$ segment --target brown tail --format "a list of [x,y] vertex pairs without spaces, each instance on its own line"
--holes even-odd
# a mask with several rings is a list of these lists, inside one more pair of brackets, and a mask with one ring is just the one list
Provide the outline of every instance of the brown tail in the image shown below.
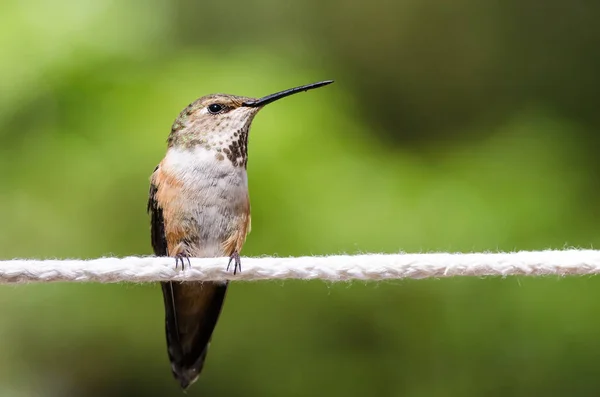
[[167,346],[173,374],[185,391],[198,377],[203,367],[212,333],[219,317],[227,289],[227,284],[210,282],[187,282],[181,283],[161,282],[164,300]]

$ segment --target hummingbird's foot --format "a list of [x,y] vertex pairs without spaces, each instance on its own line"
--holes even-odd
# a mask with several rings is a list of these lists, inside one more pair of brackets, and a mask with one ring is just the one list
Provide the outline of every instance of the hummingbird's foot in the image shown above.
[[185,268],[185,262],[187,259],[187,263],[188,267],[191,267],[191,264],[189,256],[185,253],[180,253],[175,255],[175,269],[178,269],[179,264],[181,264],[181,269],[184,270]]
[[239,270],[241,273],[241,261],[239,253],[236,251],[231,254],[228,264],[227,269],[228,272],[231,264],[234,262],[234,267],[233,272],[234,276]]

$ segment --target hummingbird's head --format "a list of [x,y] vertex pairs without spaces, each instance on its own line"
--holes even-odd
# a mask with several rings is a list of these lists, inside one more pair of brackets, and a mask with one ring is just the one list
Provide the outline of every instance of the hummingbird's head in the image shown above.
[[169,147],[193,148],[198,146],[225,154],[217,157],[228,157],[236,165],[246,165],[247,138],[251,123],[256,113],[266,105],[284,97],[300,92],[324,86],[334,82],[329,80],[286,90],[260,98],[253,98],[224,94],[212,94],[199,98],[183,110],[173,124],[168,140]]

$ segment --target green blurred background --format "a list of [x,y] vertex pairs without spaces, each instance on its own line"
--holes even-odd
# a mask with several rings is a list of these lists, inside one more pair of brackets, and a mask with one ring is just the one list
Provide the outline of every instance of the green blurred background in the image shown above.
[[[592,0],[492,0],[306,1],[80,1],[4,0],[0,17],[0,209],[0,257],[81,258],[150,254],[149,221],[145,212],[149,175],[165,153],[165,141],[177,113],[195,98],[213,92],[260,96],[294,86],[331,78],[336,84],[272,104],[257,116],[250,137],[249,174],[254,226],[243,252],[245,256],[386,252],[515,250],[598,246],[600,238],[598,195],[600,104],[600,3]],[[522,278],[409,280],[380,283],[266,282],[232,284],[201,378],[187,393],[191,396],[600,396],[600,280],[596,278]],[[50,284],[0,287],[0,396],[181,396],[166,356],[161,293],[156,285]]]

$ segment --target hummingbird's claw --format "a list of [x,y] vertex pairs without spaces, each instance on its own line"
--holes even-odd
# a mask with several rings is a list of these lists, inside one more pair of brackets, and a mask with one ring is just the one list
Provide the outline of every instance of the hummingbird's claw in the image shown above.
[[239,270],[241,273],[241,259],[239,254],[236,250],[235,252],[231,254],[228,264],[227,269],[225,270],[229,271],[230,266],[233,261],[234,263],[234,267],[233,272],[234,276]]
[[176,255],[175,256],[175,267],[177,270],[180,263],[181,265],[181,269],[184,270],[185,268],[185,260],[187,260],[188,267],[192,266],[191,265],[190,259],[188,255],[185,253],[180,253]]

